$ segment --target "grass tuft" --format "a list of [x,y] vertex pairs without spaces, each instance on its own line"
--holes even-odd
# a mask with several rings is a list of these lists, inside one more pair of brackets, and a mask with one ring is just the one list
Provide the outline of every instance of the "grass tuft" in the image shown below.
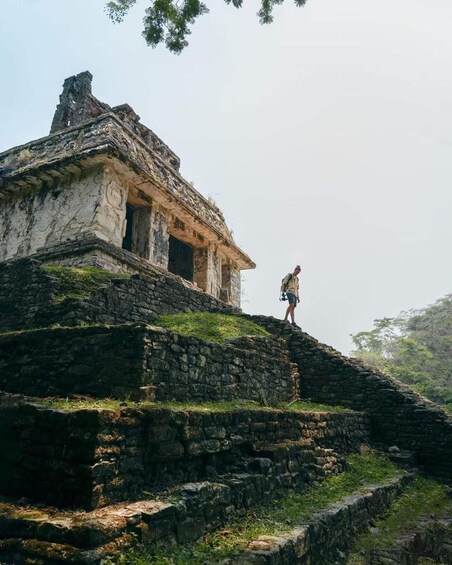
[[58,280],[58,285],[54,301],[58,303],[66,299],[72,298],[77,299],[87,299],[91,294],[102,286],[110,283],[112,279],[125,278],[129,278],[130,274],[120,273],[116,273],[88,266],[80,268],[75,268],[59,266],[43,266],[43,269]]
[[265,329],[251,321],[238,316],[210,313],[186,313],[181,314],[162,316],[156,324],[170,331],[184,335],[196,337],[207,341],[221,343],[233,338],[245,336],[261,336],[266,337],[270,335]]
[[366,533],[359,537],[355,544],[353,551],[348,561],[349,565],[360,565],[368,562],[367,558],[374,549],[389,549],[397,543],[397,539],[409,532],[415,530],[421,518],[426,517],[432,518],[450,515],[452,511],[452,499],[448,494],[445,486],[432,479],[424,477],[418,477],[399,499],[393,504],[389,513],[383,518],[375,522],[373,533]]
[[40,404],[49,408],[69,410],[80,410],[84,409],[99,410],[118,410],[121,408],[144,408],[167,409],[175,411],[220,412],[228,412],[240,410],[290,411],[299,412],[353,412],[350,410],[336,406],[329,406],[307,402],[298,402],[289,406],[283,403],[273,407],[261,406],[257,402],[237,399],[233,401],[211,402],[196,403],[170,402],[137,401],[110,399],[99,399],[88,397],[64,398],[49,397],[49,398],[32,399],[34,404]]

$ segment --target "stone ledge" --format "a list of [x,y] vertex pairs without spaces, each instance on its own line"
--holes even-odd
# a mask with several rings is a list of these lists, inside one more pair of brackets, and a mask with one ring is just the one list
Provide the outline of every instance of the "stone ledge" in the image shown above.
[[281,494],[289,487],[276,482],[268,468],[265,474],[233,474],[223,477],[219,476],[217,482],[201,482],[184,484],[170,490],[171,502],[167,502],[168,493],[163,493],[161,500],[145,500],[133,503],[119,504],[85,513],[79,511],[62,513],[43,508],[25,508],[9,503],[0,504],[0,558],[4,564],[17,563],[14,559],[28,557],[41,558],[43,564],[47,564],[50,557],[57,555],[62,562],[99,564],[102,559],[138,542],[149,544],[157,542],[187,543],[195,540],[208,531],[212,531],[224,523],[232,513],[258,503],[262,498]]
[[[341,454],[358,451],[367,439],[367,425],[364,417],[356,413],[301,413],[259,409],[239,409],[223,412],[207,412],[140,406],[134,408],[61,410],[28,403],[21,404],[19,399],[7,395],[0,408],[0,492],[36,498],[64,506],[93,508],[119,501],[137,499],[142,491],[167,488],[182,481],[199,480],[238,471],[267,474],[274,484],[299,484],[342,468]],[[52,443],[47,442],[52,433]]]
[[0,365],[2,369],[0,388],[5,391],[33,396],[63,396],[79,394],[97,397],[143,399],[149,387],[153,387],[153,396],[148,400],[201,402],[239,399],[256,401],[262,404],[273,404],[292,401],[298,394],[298,375],[280,343],[270,338],[249,338],[234,343],[215,344],[193,337],[179,335],[163,329],[136,323],[110,327],[100,326],[32,330],[0,335]]
[[[152,323],[161,315],[188,312],[217,312],[236,315],[241,313],[240,309],[227,304],[196,288],[179,277],[135,258],[129,253],[123,252],[97,238],[84,238],[51,248],[41,255],[41,259],[52,264],[63,262],[67,252],[72,256],[69,266],[80,266],[91,262],[92,266],[103,267],[97,261],[103,252],[109,257],[117,256],[113,253],[122,253],[119,258],[123,267],[130,258],[130,270],[140,272],[127,279],[116,279],[106,286],[95,290],[85,299],[70,298],[57,302],[60,286],[59,280],[43,269],[38,261],[29,259],[13,260],[0,263],[0,332],[48,326],[55,324],[66,326],[74,326],[86,323],[122,324],[135,321],[147,323]],[[84,256],[91,248],[92,254],[90,261],[85,261]],[[80,250],[83,264],[78,264],[77,255]]]
[[[148,545],[158,542],[185,543],[193,541],[208,531],[212,531],[223,523],[229,515],[242,505],[237,502],[247,500],[247,504],[257,503],[262,494],[257,488],[254,499],[250,498],[250,485],[257,485],[249,475],[232,475],[228,483],[218,482],[187,483],[172,492],[172,502],[161,500],[149,500],[112,506],[87,513],[77,512],[60,514],[49,509],[21,507],[12,503],[0,503],[1,517],[0,557],[5,565],[12,565],[32,557],[37,565],[44,565],[57,556],[61,562],[98,565],[102,559],[124,550],[138,542]],[[365,487],[362,491],[320,511],[313,520],[280,537],[262,536],[250,544],[260,549],[245,552],[231,561],[231,565],[278,565],[316,563],[331,563],[342,552],[347,550],[354,535],[367,527],[370,521],[385,511],[413,477],[407,475],[393,479],[384,484]],[[262,475],[258,482],[262,485]]]
[[361,492],[347,497],[343,501],[331,505],[323,511],[319,512],[313,520],[296,528],[286,535],[278,536],[260,536],[255,540],[249,543],[250,550],[231,560],[231,565],[299,565],[323,563],[343,562],[346,553],[350,548],[354,536],[368,527],[372,520],[383,513],[402,492],[405,486],[414,479],[412,475],[401,476],[381,485],[373,485],[363,488]]

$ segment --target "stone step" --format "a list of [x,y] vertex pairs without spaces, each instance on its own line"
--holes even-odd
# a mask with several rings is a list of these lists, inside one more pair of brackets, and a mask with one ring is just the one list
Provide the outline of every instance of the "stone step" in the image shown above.
[[[188,543],[221,526],[232,513],[255,504],[268,495],[253,475],[230,475],[217,482],[188,483],[161,495],[161,499],[145,500],[133,503],[118,504],[89,512],[59,512],[52,508],[26,506],[9,502],[0,503],[0,562],[4,565],[18,565],[27,564],[42,565],[71,563],[99,565],[102,559],[116,554],[138,543],[146,545],[165,542],[182,544]],[[231,565],[288,565],[345,562],[344,558],[354,536],[368,526],[372,520],[382,514],[401,493],[412,477],[407,475],[393,479],[381,485],[370,485],[319,512],[308,522],[283,535],[277,536],[260,536],[248,543],[248,549],[232,558]]]
[[251,400],[264,404],[288,403],[299,396],[299,376],[295,365],[289,361],[287,350],[280,340],[263,337],[240,338],[229,343],[213,343],[167,331],[163,329],[138,323],[118,326],[103,326],[63,328],[59,327],[0,334],[0,391],[38,397],[84,395],[100,398],[108,398],[142,400],[153,396],[158,401],[202,402],[209,401]]
[[[172,484],[209,479],[235,469],[243,462],[242,468],[247,469],[248,460],[268,458],[276,467],[278,451],[293,465],[307,468],[312,458],[305,452],[309,445],[316,450],[315,459],[321,467],[329,462],[320,460],[320,449],[331,449],[342,454],[358,450],[366,440],[366,419],[360,413],[303,413],[261,409],[240,409],[225,411],[168,408],[155,405],[139,405],[114,409],[88,409],[62,410],[32,403],[16,397],[6,396],[0,402],[0,492],[7,495],[23,496],[66,507],[79,507],[89,510],[124,500],[135,500],[143,490],[153,491]],[[271,448],[273,455],[269,455],[269,443],[283,445]],[[298,452],[297,458],[291,457],[291,449]],[[263,452],[264,441],[268,451]]]
[[452,563],[452,517],[448,516],[440,519],[436,518],[424,518],[417,524],[415,529],[395,541],[391,546],[384,549],[373,549],[370,554],[366,559],[366,564],[371,565],[409,565],[421,563],[423,557],[426,563],[433,563],[448,564]]
[[[219,526],[232,514],[254,506],[264,499],[272,498],[316,480],[322,480],[325,476],[338,473],[343,467],[341,460],[332,450],[316,446],[312,438],[291,442],[283,442],[279,444],[256,443],[250,453],[232,466],[235,470],[225,474],[217,474],[214,480],[174,485],[162,492],[155,493],[156,499],[107,506],[90,512],[76,511],[59,511],[41,506],[33,507],[4,502],[0,507],[0,558],[2,563],[20,563],[23,556],[47,563],[98,563],[101,557],[115,553],[137,540],[147,543],[166,540],[186,543]],[[330,465],[331,460],[338,462],[334,467]]]
[[187,543],[220,526],[233,514],[252,507],[265,498],[275,497],[308,481],[309,477],[292,475],[289,479],[287,474],[269,464],[269,459],[262,458],[251,473],[230,473],[218,476],[215,482],[209,481],[182,484],[157,494],[155,499],[111,505],[90,512],[76,511],[61,511],[41,505],[35,506],[5,501],[0,504],[0,563],[7,565],[29,563],[26,559],[33,559],[34,565],[60,563],[86,563],[97,564],[108,555],[112,555],[138,542],[147,544],[164,541],[168,542]]
[[[329,506],[315,514],[313,518],[283,535],[274,536],[262,535],[247,543],[247,548],[242,553],[238,553],[227,562],[231,565],[297,565],[346,564],[346,554],[350,548],[356,535],[368,528],[374,519],[384,513],[403,492],[405,488],[414,478],[410,474],[394,478],[382,484],[363,487],[357,493]],[[384,562],[376,560],[375,564]]]
[[[320,480],[329,475],[343,472],[347,468],[346,459],[332,449],[323,448],[315,445],[313,441],[309,439],[303,439],[298,441],[284,442],[276,444],[256,444],[253,448],[253,453],[261,458],[270,459],[283,477],[287,471],[290,475],[300,474],[306,482]],[[304,482],[302,478],[300,482]]]

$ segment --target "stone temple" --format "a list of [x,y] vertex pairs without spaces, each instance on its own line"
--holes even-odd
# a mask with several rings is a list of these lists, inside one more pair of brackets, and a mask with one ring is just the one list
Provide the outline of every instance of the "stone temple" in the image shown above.
[[[452,419],[440,408],[396,380],[317,341],[302,329],[268,316],[249,316],[240,310],[240,270],[255,266],[235,244],[220,211],[178,175],[179,160],[127,105],[111,108],[92,96],[89,72],[67,79],[49,136],[0,154],[0,561],[1,565],[134,564],[130,552],[140,544],[148,557],[139,563],[246,565],[345,565],[356,538],[413,487],[416,468],[452,485]],[[452,517],[444,514],[438,520],[428,515],[392,547],[378,547],[364,563],[375,564],[440,563],[452,563]],[[352,471],[357,457],[366,469],[369,449],[389,454],[397,465],[386,478],[365,475],[330,504],[294,521],[293,496],[329,492],[324,482]],[[224,558],[217,554],[185,559],[193,542],[202,539],[204,551],[211,550],[207,535],[222,540],[234,526],[231,517],[247,515],[253,526],[263,501],[283,510],[292,496],[291,518],[279,517],[277,531],[245,536]],[[220,341],[203,331],[185,333],[180,322],[197,318],[203,325],[228,322],[245,329]],[[166,553],[163,560],[149,557],[159,546]],[[182,545],[183,561],[170,557]]]
[[195,189],[179,173],[180,159],[156,134],[139,122],[140,118],[128,104],[111,107],[95,98],[91,90],[92,75],[87,71],[65,80],[49,136],[12,149],[0,155],[0,261],[30,256],[43,259],[46,263],[71,266],[92,265],[119,272],[145,272],[147,268],[156,267],[180,276],[200,289],[235,306],[240,305],[240,270],[254,268],[255,264],[236,244],[219,208]]

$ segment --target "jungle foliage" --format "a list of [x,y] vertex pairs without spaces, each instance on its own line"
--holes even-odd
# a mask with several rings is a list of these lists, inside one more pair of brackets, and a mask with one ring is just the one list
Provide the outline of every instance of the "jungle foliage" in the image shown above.
[[430,400],[444,405],[447,410],[452,411],[452,294],[448,294],[425,308],[404,312],[393,318],[384,318],[375,320],[373,330],[363,331],[351,336],[356,349],[351,354],[359,358],[367,364],[384,372],[411,386]]

